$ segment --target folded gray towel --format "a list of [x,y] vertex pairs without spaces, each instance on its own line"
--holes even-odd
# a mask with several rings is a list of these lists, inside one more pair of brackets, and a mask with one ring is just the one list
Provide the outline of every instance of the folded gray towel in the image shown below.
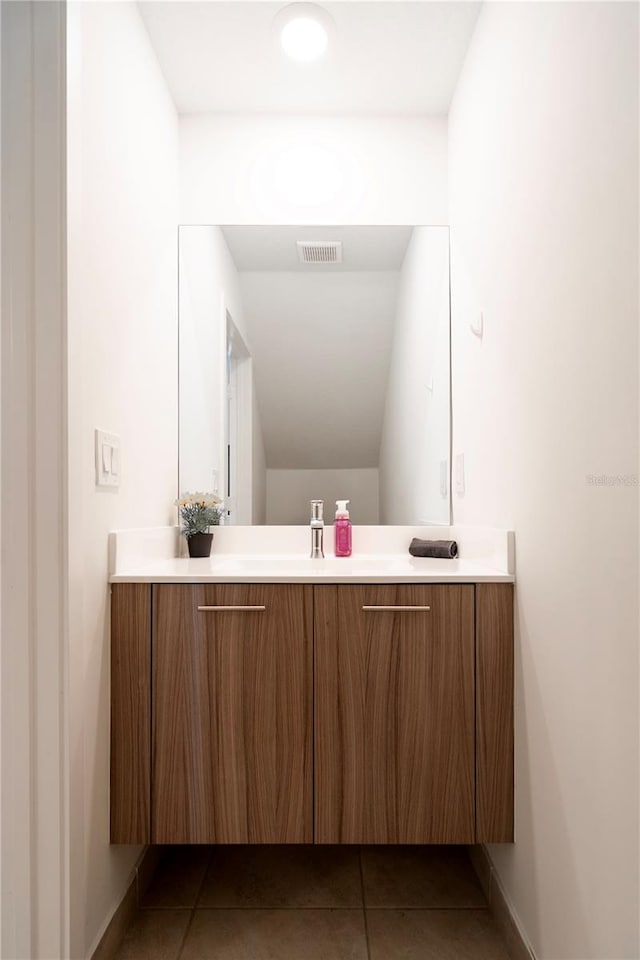
[[423,557],[453,559],[457,557],[458,550],[456,541],[452,540],[426,540],[413,538],[409,548],[409,553],[415,557]]

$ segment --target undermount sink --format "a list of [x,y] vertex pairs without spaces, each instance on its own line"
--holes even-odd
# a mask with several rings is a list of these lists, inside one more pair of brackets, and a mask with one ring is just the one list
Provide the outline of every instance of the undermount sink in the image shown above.
[[404,562],[405,558],[388,555],[369,555],[340,558],[330,555],[317,559],[294,554],[271,554],[261,555],[257,554],[237,555],[228,554],[218,556],[214,555],[209,559],[216,564],[223,564],[228,567],[243,567],[247,566],[268,568],[273,567],[304,567],[310,570],[339,567],[351,568],[356,566],[368,569]]
[[321,576],[325,575],[366,573],[370,574],[378,572],[382,575],[405,572],[409,573],[422,569],[435,561],[421,558],[414,558],[409,555],[383,554],[354,555],[345,558],[329,555],[319,559],[293,554],[251,554],[243,555],[225,554],[213,555],[207,560],[199,562],[209,564],[212,572],[235,574],[255,572],[280,574],[286,572]]

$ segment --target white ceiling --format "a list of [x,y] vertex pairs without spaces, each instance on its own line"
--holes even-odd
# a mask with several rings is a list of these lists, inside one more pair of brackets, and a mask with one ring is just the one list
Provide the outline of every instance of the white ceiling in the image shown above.
[[[310,273],[329,273],[363,271],[397,271],[401,268],[413,230],[413,226],[249,226],[236,225],[220,227],[237,269],[241,271],[296,271]],[[306,265],[299,261],[296,244],[297,240],[316,241],[341,240],[343,260],[341,264],[322,264]]]
[[239,278],[249,344],[253,360],[258,405],[268,467],[286,469],[319,469],[377,467],[396,305],[399,273],[393,271],[330,273],[262,271],[239,273]]
[[138,4],[178,112],[321,114],[418,115],[447,113],[481,4],[464,2],[350,2],[346,0],[321,4],[335,20],[336,34],[329,57],[312,64],[298,64],[283,55],[272,30],[273,18],[286,3],[258,2],[182,2],[142,2]]

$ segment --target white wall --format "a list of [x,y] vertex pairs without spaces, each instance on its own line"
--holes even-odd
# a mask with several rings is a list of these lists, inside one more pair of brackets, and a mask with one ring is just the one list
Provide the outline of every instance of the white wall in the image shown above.
[[180,117],[180,137],[182,200],[181,218],[183,223],[240,224],[443,224],[447,223],[447,141],[446,118],[396,118],[193,115]]
[[440,493],[440,462],[449,460],[449,239],[447,228],[416,227],[401,270],[380,450],[380,522],[394,524],[449,523],[449,499]]
[[[106,537],[113,528],[153,526],[173,522],[177,480],[177,315],[178,127],[176,115],[135,3],[69,4],[68,9],[69,58],[68,75],[68,198],[69,202],[68,303],[70,645],[71,874],[70,878],[72,957],[88,957],[126,888],[140,848],[109,845],[109,599]],[[98,491],[94,485],[94,430],[97,426],[120,435],[122,478],[119,491]]]
[[213,471],[217,472],[220,491],[223,486],[225,452],[224,448],[226,397],[226,310],[230,313],[236,325],[242,329],[243,314],[237,272],[219,227],[181,227],[180,234],[180,459],[179,471],[181,491],[213,490]]
[[377,524],[379,520],[379,510],[378,469],[367,469],[283,470],[267,469],[267,491],[266,524],[304,524],[310,521],[310,499],[323,499],[325,504],[325,523],[331,524],[334,520],[337,499],[349,499],[350,518],[354,524]]
[[[638,957],[638,492],[633,480],[590,486],[588,475],[635,477],[638,472],[638,10],[636,4],[488,4],[483,7],[451,110],[449,136],[452,249],[454,452],[465,452],[467,489],[464,497],[454,497],[454,522],[495,524],[515,529],[517,546],[516,845],[490,849],[504,887],[540,960],[630,960]],[[472,336],[467,324],[485,310],[485,335],[481,342]]]
[[[250,350],[239,276],[220,227],[203,225],[180,227],[180,339],[179,364],[180,398],[179,483],[181,491],[212,490],[217,484],[217,491],[222,495],[224,488],[226,453],[226,368],[227,312]],[[246,455],[239,453],[238,469],[244,477],[250,470],[253,488],[241,497],[241,487],[237,486],[237,494],[242,501],[240,522],[259,522],[252,519],[254,508],[257,516],[264,514],[265,465],[261,423],[251,364],[243,370],[241,403],[238,416],[245,425],[250,425],[251,436],[242,447]]]

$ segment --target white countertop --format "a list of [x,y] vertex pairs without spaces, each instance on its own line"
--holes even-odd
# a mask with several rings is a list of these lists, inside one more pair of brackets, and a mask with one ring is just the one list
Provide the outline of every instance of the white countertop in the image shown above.
[[[353,528],[353,556],[339,559],[333,554],[333,532],[329,526],[325,531],[325,559],[310,560],[309,529],[303,526],[237,527],[216,528],[211,557],[204,559],[191,559],[184,556],[186,545],[177,528],[168,527],[115,531],[110,536],[110,582],[115,583],[241,583],[245,582],[356,583],[437,583],[514,582],[514,534],[510,531],[476,527],[362,526]],[[456,539],[460,556],[455,560],[412,557],[407,551],[413,536],[429,539]]]
[[111,582],[160,583],[196,583],[200,582],[231,583],[253,582],[348,583],[438,583],[513,582],[514,576],[472,559],[449,560],[425,558],[414,558],[409,555],[379,554],[354,555],[348,558],[328,557],[316,561],[304,556],[283,554],[261,555],[214,554],[207,559],[157,559],[111,576]]

